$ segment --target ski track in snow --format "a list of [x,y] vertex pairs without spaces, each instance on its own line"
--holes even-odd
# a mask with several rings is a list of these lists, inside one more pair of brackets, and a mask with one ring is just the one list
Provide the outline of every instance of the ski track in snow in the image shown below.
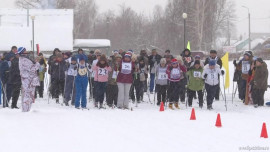
[[[134,111],[115,109],[104,109],[100,110],[93,108],[93,103],[87,103],[91,110],[78,110],[74,108],[62,106],[56,103],[51,99],[49,105],[46,95],[44,99],[37,99],[29,113],[22,113],[21,110],[0,109],[0,138],[1,152],[91,152],[89,151],[98,152],[149,152],[153,151],[158,152],[197,151],[218,152],[229,152],[240,151],[239,148],[249,146],[269,147],[270,143],[269,139],[260,138],[260,135],[263,122],[265,122],[269,130],[270,128],[270,111],[269,107],[254,108],[252,105],[246,106],[236,97],[233,104],[231,100],[231,93],[227,93],[228,112],[225,108],[225,103],[220,96],[221,101],[214,101],[213,106],[214,110],[210,111],[206,110],[206,106],[202,109],[198,108],[197,100],[193,101],[197,120],[190,121],[191,108],[186,109],[185,104],[180,104],[180,110],[169,110],[167,109],[163,112],[159,112],[159,107],[146,102],[139,104],[137,109],[134,104],[130,104]],[[221,114],[222,128],[215,127],[215,123],[217,116],[217,112]],[[269,89],[265,94],[266,101],[270,101]],[[230,64],[230,74],[232,79],[233,72],[232,64]],[[145,93],[143,101],[148,101],[148,97]],[[154,98],[151,94],[151,101],[153,102]]]

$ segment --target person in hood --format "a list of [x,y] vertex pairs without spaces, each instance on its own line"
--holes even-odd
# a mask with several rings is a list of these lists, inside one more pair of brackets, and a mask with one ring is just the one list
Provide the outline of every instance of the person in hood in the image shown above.
[[266,89],[267,91],[268,85],[268,71],[267,64],[261,59],[263,58],[257,58],[256,62],[256,68],[254,76],[254,78],[251,82],[252,86],[252,95],[253,103],[255,107],[262,106],[264,106],[264,96]]
[[209,64],[205,65],[204,70],[202,75],[205,80],[205,87],[207,94],[207,108],[208,110],[212,110],[213,108],[212,106],[214,98],[219,87],[219,75],[224,75],[224,71],[221,71],[219,65],[216,64],[216,60],[211,60],[210,59]]
[[24,47],[20,47],[18,50],[18,54],[20,55],[19,60],[19,68],[21,77],[22,87],[22,111],[25,112],[29,112],[31,108],[31,106],[35,99],[35,89],[38,85],[39,87],[39,80],[38,76],[37,71],[40,67],[39,61],[39,57],[36,58],[35,61],[30,60],[28,56],[29,55]]

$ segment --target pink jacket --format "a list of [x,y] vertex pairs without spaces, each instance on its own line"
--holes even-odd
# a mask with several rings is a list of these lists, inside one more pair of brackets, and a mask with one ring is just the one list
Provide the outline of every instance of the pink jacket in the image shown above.
[[109,72],[113,71],[112,70],[111,67],[99,68],[101,67],[95,66],[93,67],[93,71],[95,71],[96,75],[95,73],[94,81],[101,82],[107,82],[108,80],[108,76]]

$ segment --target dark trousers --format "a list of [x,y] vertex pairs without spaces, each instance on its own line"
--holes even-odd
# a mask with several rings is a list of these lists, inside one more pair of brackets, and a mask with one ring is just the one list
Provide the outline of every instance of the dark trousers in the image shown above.
[[13,84],[12,98],[12,102],[11,107],[14,107],[12,108],[17,107],[17,104],[20,93],[21,88],[21,84]]
[[216,91],[218,91],[217,88],[219,88],[219,85],[212,86],[208,84],[205,84],[205,88],[207,92],[207,106],[208,106],[212,105],[214,98],[216,94]]
[[155,73],[151,73],[150,76],[150,92],[153,92],[155,83]]
[[94,78],[90,77],[88,78],[89,86],[89,93],[90,93],[89,97],[92,98],[94,95],[93,88],[94,90]]
[[215,95],[215,99],[218,100],[219,100],[220,90],[220,84],[219,82]]
[[157,97],[157,102],[158,106],[161,102],[165,103],[166,102],[167,94],[167,87],[169,86],[165,85],[158,85],[157,83],[156,87]]
[[52,79],[52,83],[51,90],[52,98],[54,98],[58,99],[60,94],[63,94],[64,88],[65,80],[62,80]]
[[12,96],[13,86],[13,84],[11,84],[7,83],[6,88],[6,95],[8,102],[8,104]]
[[186,83],[184,79],[182,80],[180,80],[179,85],[179,95],[181,102],[185,102],[186,86],[185,88]]
[[258,104],[258,106],[264,106],[264,98],[265,90],[261,89],[253,89],[252,92],[252,96],[253,102],[254,104]]
[[134,83],[134,87],[136,91],[136,100],[138,101],[142,101],[143,100],[144,88],[144,83],[146,82],[142,81],[138,81]]
[[188,94],[187,92],[188,96],[188,102],[189,106],[192,106],[192,102],[194,97],[196,94],[197,91],[199,102],[199,106],[203,106],[203,91],[202,90],[196,91],[195,91],[188,89]]
[[178,103],[179,97],[179,82],[172,82],[171,80],[168,91],[169,93],[170,91],[169,96],[170,94],[169,99],[170,103]]
[[39,95],[40,96],[38,97],[43,98],[44,86],[44,81],[40,81],[40,86],[37,86],[36,89],[35,94],[35,96],[36,98],[38,93]]
[[[241,91],[241,98],[239,99],[244,100],[245,100],[246,92],[246,88],[247,80],[242,80]],[[240,91],[240,90],[239,89],[239,91]]]
[[106,90],[106,97],[107,103],[109,106],[113,105],[117,105],[118,95],[118,87],[119,86],[115,85],[108,84]]
[[[242,96],[244,96],[243,92],[244,94],[242,84],[243,80],[241,79],[242,80],[238,80],[237,83],[239,96],[239,100],[240,98],[241,100],[245,98]],[[244,90],[246,89],[245,87]],[[233,91],[233,93],[234,93],[234,92]]]
[[98,103],[103,104],[104,99],[104,95],[106,91],[107,82],[96,82],[95,90],[97,90],[96,93],[96,97],[95,102],[100,102]]
[[133,82],[130,88],[129,93],[129,98],[133,100],[131,101],[135,101],[134,88],[134,82]]
[[66,104],[67,103],[71,100],[72,100],[71,103],[73,104],[75,103],[76,91],[75,80],[75,76],[70,76],[69,74],[66,78],[65,87],[65,91],[64,96]]
[[8,107],[8,104],[12,96],[12,91],[13,89],[12,84],[2,84],[4,85],[2,89],[3,91],[2,90],[3,96],[3,107]]

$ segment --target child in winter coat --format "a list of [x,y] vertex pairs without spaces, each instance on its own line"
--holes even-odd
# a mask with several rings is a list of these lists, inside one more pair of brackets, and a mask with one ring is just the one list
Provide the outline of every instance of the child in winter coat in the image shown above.
[[99,104],[99,108],[105,108],[103,107],[104,95],[106,91],[106,88],[108,80],[108,75],[112,70],[110,66],[108,64],[107,59],[105,55],[102,55],[96,65],[96,66],[93,67],[93,71],[95,71],[95,76],[94,81],[96,82],[95,89],[97,90],[96,94],[95,103],[95,107],[98,107],[98,102]]
[[119,66],[122,60],[122,56],[119,54],[117,54],[114,59],[115,60],[111,60],[111,63],[110,61],[109,66],[113,69],[117,68],[115,69],[117,70],[113,70],[109,72],[108,82],[106,90],[106,97],[107,103],[109,107],[113,107],[114,109],[115,105],[117,105],[118,94],[118,90],[117,81],[116,83],[117,76],[119,72]]
[[[131,55],[128,53],[126,53],[123,60],[122,61],[119,67],[119,73],[117,77],[117,82],[119,90],[118,97],[117,107],[120,108],[129,109],[129,93],[131,85],[133,80],[132,76],[134,69],[135,71],[135,66],[134,62],[131,61]],[[116,68],[115,69],[116,71]]]
[[77,59],[79,59],[78,70],[78,74],[77,74],[75,82],[76,86],[76,93],[75,104],[75,108],[80,109],[80,106],[82,109],[86,109],[87,100],[86,99],[86,94],[88,83],[88,75],[89,69],[86,64],[85,61],[85,57],[83,56],[77,56]]
[[200,61],[198,60],[196,60],[194,64],[187,73],[188,79],[188,86],[187,84],[188,92],[188,104],[191,108],[193,99],[197,92],[199,99],[199,107],[202,108],[203,106],[203,90],[202,92],[204,85],[204,81],[202,77],[203,69],[201,66]]
[[183,72],[186,72],[186,70],[185,66],[180,65],[176,58],[171,60],[171,65],[169,65],[166,72],[168,75],[169,83],[169,87],[168,92],[170,92],[169,95],[169,108],[173,110],[173,103],[175,107],[175,108],[180,109],[178,104],[179,96],[179,82],[183,76]]
[[157,100],[157,105],[160,105],[161,102],[165,103],[166,101],[167,103],[167,96],[168,80],[168,76],[166,72],[167,69],[166,60],[167,59],[163,58],[160,60],[160,64],[156,67],[156,84]]
[[210,59],[209,64],[205,65],[204,70],[202,75],[205,80],[205,88],[207,92],[207,108],[208,110],[212,110],[213,109],[212,104],[216,94],[217,89],[219,86],[219,75],[224,74],[224,71],[221,72],[219,65],[217,65],[215,60],[211,60]]
[[143,101],[144,87],[145,81],[147,77],[148,72],[147,69],[147,68],[143,59],[140,59],[138,65],[138,70],[135,74],[134,85],[136,92],[136,97],[137,103],[141,103],[139,102]]
[[76,57],[72,57],[70,63],[71,61],[71,63],[67,65],[66,70],[67,68],[66,73],[66,78],[64,94],[64,98],[65,98],[64,102],[66,106],[69,106],[69,102],[71,99],[71,104],[74,105],[75,103],[76,89],[75,91],[76,86],[75,81],[77,74],[78,64],[77,66],[77,61]]

